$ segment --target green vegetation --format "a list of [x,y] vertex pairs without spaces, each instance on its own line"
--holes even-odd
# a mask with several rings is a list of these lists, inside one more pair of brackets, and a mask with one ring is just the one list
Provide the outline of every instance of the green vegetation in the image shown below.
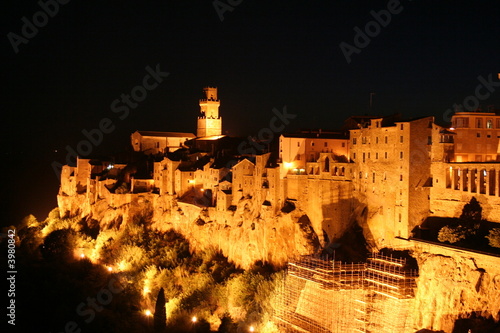
[[500,228],[494,228],[489,231],[489,235],[485,237],[489,240],[489,244],[491,247],[500,248]]
[[[263,263],[255,263],[254,267],[245,271],[237,267],[216,249],[193,252],[188,240],[172,229],[161,233],[150,228],[151,214],[144,214],[128,225],[113,222],[106,228],[100,228],[96,221],[87,221],[74,218],[60,218],[56,208],[49,215],[46,220],[39,222],[33,217],[27,217],[18,228],[19,256],[25,258],[23,270],[34,274],[25,276],[24,291],[45,303],[40,315],[51,319],[35,323],[27,330],[61,332],[68,321],[75,321],[83,331],[102,332],[164,332],[208,332],[212,331],[233,332],[253,326],[260,332],[276,332],[270,321],[275,290],[284,277],[283,272]],[[110,301],[102,295],[101,311],[95,310],[93,316],[81,314],[84,306],[78,314],[77,307],[89,298],[96,298],[114,283],[123,287],[117,294],[105,292],[112,297]]]
[[491,228],[491,223],[482,219],[482,207],[474,196],[469,203],[465,204],[460,217],[447,225],[443,226],[439,231],[437,236],[438,242],[445,242],[467,248],[491,252],[497,252],[496,248],[500,248],[500,235],[499,228]]
[[445,226],[439,230],[438,239],[441,242],[448,242],[454,244],[467,238],[475,234],[474,230],[466,227],[462,225],[455,226]]

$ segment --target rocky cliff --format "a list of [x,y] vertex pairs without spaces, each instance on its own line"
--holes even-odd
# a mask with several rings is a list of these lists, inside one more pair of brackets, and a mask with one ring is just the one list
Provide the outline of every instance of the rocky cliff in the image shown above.
[[[172,228],[186,237],[193,248],[202,250],[210,248],[220,249],[223,254],[240,267],[247,268],[259,260],[280,266],[294,256],[314,253],[320,249],[320,240],[308,216],[298,204],[288,203],[285,208],[276,212],[271,207],[259,204],[251,198],[242,199],[228,210],[218,210],[214,207],[204,207],[179,201],[171,196],[160,196],[153,194],[134,194],[114,195],[93,202],[84,194],[70,196],[58,195],[59,211],[66,216],[74,216],[99,221],[100,230],[119,229],[135,219],[144,219],[150,222],[153,230],[164,231]],[[465,326],[475,327],[470,318],[486,318],[498,322],[500,318],[500,257],[454,249],[439,245],[410,241],[406,247],[418,261],[419,274],[413,308],[410,313],[413,328],[456,333],[457,321],[465,319]]]
[[[487,319],[498,322],[500,318],[500,257],[446,248],[438,245],[428,245],[416,244],[414,253],[419,265],[419,275],[413,315],[415,327],[447,332],[467,332],[469,328],[474,332],[494,332],[489,328],[479,328],[477,321],[470,318],[481,318],[483,322]],[[464,327],[457,327],[457,321],[464,320]]]
[[100,229],[121,228],[134,219],[146,217],[151,223],[151,227],[159,231],[174,229],[186,237],[190,242],[194,250],[214,247],[221,250],[223,254],[240,267],[247,268],[256,261],[269,262],[278,266],[283,264],[291,257],[313,253],[319,249],[320,242],[308,216],[303,210],[289,203],[288,208],[275,213],[270,207],[259,204],[251,198],[242,199],[232,209],[221,211],[213,207],[203,207],[179,201],[171,196],[160,196],[153,194],[134,194],[114,195],[92,202],[84,194],[71,196],[58,195],[58,203],[61,214],[99,221]]

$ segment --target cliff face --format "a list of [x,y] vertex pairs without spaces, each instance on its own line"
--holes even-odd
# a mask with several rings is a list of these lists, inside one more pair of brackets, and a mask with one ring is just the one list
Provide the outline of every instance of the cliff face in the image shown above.
[[93,203],[87,199],[85,195],[58,196],[58,204],[62,215],[98,220],[102,231],[108,228],[121,228],[132,220],[145,216],[151,217],[152,228],[162,232],[171,228],[186,236],[195,250],[215,247],[236,264],[244,268],[259,260],[279,265],[284,264],[291,257],[313,253],[318,250],[320,244],[318,236],[312,227],[309,217],[302,209],[293,207],[286,212],[280,211],[276,213],[267,206],[257,204],[257,201],[249,198],[240,200],[234,210],[220,211],[213,207],[203,207],[181,202],[170,196],[160,196],[152,194],[127,194],[123,195],[112,195],[107,199],[101,199]]
[[[314,253],[320,248],[320,241],[305,210],[291,204],[277,213],[268,206],[258,204],[259,200],[248,198],[240,200],[233,210],[218,210],[214,207],[201,207],[179,201],[173,197],[150,194],[134,194],[112,195],[105,199],[100,199],[94,202],[83,195],[58,195],[58,204],[62,215],[98,220],[102,231],[111,228],[120,229],[135,219],[145,217],[151,221],[151,227],[161,232],[172,228],[186,237],[195,250],[215,247],[237,265],[246,269],[259,259],[280,266],[295,256]],[[437,331],[452,332],[458,319],[474,316],[500,321],[500,258],[492,256],[447,248],[442,246],[411,241],[406,243],[406,248],[411,249],[413,256],[418,260],[419,272],[416,292],[409,315],[415,329],[428,329]],[[369,226],[364,225],[365,233]]]
[[452,332],[457,319],[476,317],[491,318],[496,321],[500,320],[500,258],[486,255],[455,251],[438,246],[428,246],[424,248],[419,248],[414,253],[419,263],[419,275],[413,315],[415,327]]

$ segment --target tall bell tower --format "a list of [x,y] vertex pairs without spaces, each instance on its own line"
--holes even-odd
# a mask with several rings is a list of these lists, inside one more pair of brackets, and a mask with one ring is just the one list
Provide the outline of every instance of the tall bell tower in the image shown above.
[[219,110],[220,102],[217,97],[217,87],[205,87],[203,90],[206,98],[200,100],[199,102],[201,115],[198,117],[197,132],[197,137],[217,136],[222,134],[222,119],[219,115]]

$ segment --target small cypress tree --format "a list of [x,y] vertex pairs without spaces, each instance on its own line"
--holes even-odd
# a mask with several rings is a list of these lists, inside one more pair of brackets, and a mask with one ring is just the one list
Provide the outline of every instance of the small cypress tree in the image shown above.
[[159,332],[163,333],[166,332],[166,311],[165,304],[166,302],[163,288],[160,288],[157,298],[155,307],[154,320],[154,328],[155,332]]

